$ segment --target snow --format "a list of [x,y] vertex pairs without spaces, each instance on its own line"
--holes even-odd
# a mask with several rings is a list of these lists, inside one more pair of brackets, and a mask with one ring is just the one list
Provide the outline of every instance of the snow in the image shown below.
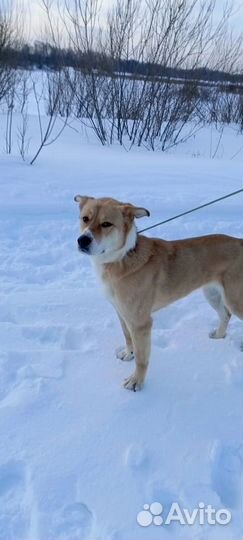
[[[240,350],[241,322],[233,317],[225,340],[210,340],[207,335],[216,323],[217,316],[199,291],[159,312],[154,317],[151,361],[144,389],[136,394],[123,389],[121,382],[133,369],[132,363],[123,363],[115,358],[114,351],[122,342],[122,334],[113,308],[103,296],[101,287],[88,258],[79,254],[76,248],[76,239],[79,233],[78,209],[73,200],[74,194],[109,195],[149,208],[152,217],[138,220],[139,229],[242,187],[242,153],[231,159],[243,143],[230,126],[222,140],[218,159],[209,159],[212,142],[211,127],[187,145],[170,154],[151,153],[141,149],[128,153],[117,146],[104,148],[71,130],[66,130],[58,142],[44,150],[32,168],[15,156],[0,155],[0,270],[1,274],[0,319],[0,540],[240,540],[243,533],[242,504],[243,440],[242,409],[243,356]],[[240,195],[146,233],[170,239],[218,232],[242,237],[242,197]],[[145,506],[159,501],[167,511],[173,501],[192,511],[200,502],[232,511],[232,521],[227,525],[184,526],[177,524],[143,527],[137,524],[137,515]]]

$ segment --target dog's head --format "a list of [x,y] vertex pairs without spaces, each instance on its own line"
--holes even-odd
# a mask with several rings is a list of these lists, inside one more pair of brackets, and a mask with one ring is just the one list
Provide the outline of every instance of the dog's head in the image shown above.
[[76,195],[74,200],[79,203],[80,211],[81,233],[78,239],[78,246],[80,251],[89,255],[97,258],[101,263],[119,261],[126,255],[126,253],[135,247],[137,234],[134,219],[150,215],[149,211],[144,208],[134,206],[128,203],[123,203],[111,198],[100,198],[96,199],[92,197]]

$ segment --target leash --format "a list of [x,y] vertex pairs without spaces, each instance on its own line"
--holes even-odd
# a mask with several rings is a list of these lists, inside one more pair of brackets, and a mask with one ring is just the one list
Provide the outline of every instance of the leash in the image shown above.
[[147,231],[164,224],[177,219],[181,217],[189,214],[216,203],[223,200],[236,195],[242,192],[243,192],[243,188],[240,189],[219,198],[213,200],[204,204],[184,212],[172,217],[160,222],[148,227],[138,231],[138,233],[141,233]]

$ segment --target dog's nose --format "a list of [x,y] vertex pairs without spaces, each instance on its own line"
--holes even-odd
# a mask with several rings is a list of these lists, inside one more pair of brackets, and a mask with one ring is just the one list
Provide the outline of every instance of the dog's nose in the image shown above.
[[77,241],[80,249],[85,249],[91,244],[92,238],[89,236],[85,235],[81,235],[78,239]]

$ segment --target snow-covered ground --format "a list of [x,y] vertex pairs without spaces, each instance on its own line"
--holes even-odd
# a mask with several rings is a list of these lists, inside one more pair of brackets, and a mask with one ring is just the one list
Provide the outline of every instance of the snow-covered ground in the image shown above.
[[[206,158],[212,145],[210,129],[173,155],[134,150],[128,153],[117,147],[103,148],[93,141],[88,142],[69,129],[56,144],[44,150],[34,168],[22,163],[18,157],[0,155],[0,264],[1,282],[0,307],[0,540],[240,540],[243,535],[242,493],[243,453],[243,355],[239,350],[242,331],[241,322],[233,317],[226,340],[210,340],[207,335],[218,319],[200,291],[156,314],[154,321],[150,367],[143,391],[135,393],[124,390],[120,383],[132,371],[133,365],[116,360],[113,350],[122,343],[122,334],[113,309],[103,297],[100,285],[86,256],[81,257],[76,248],[76,239],[79,233],[78,209],[73,200],[74,194],[108,195],[146,207],[151,211],[151,219],[138,220],[140,228],[242,187],[241,141],[230,128],[221,142],[220,159]],[[151,234],[169,239],[219,232],[243,236],[241,195],[156,229]],[[136,518],[145,505],[159,501],[167,513],[173,501],[191,511],[201,502],[216,509],[227,508],[233,514],[229,525],[183,525],[179,524],[140,526]]]

